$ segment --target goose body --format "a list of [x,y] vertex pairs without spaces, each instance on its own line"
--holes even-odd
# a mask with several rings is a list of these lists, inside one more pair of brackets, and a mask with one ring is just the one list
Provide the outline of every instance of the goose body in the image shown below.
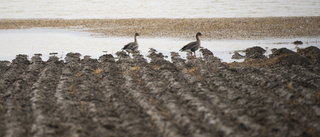
[[128,53],[132,53],[138,50],[139,45],[138,44],[136,37],[140,35],[137,33],[135,33],[134,38],[134,42],[131,42],[125,45],[124,46],[122,49],[122,50],[126,50]]
[[180,51],[185,52],[191,52],[191,55],[193,51],[194,55],[195,56],[196,56],[195,51],[197,51],[200,47],[201,43],[199,37],[199,36],[203,36],[202,35],[199,31],[196,35],[196,41],[191,42],[181,48]]

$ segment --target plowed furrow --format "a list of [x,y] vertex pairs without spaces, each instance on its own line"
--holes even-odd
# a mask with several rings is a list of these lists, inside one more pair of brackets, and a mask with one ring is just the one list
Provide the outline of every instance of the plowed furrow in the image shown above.
[[[103,55],[98,60],[85,56],[82,60],[79,53],[67,53],[65,60],[61,60],[57,57],[51,56],[47,62],[43,62],[38,54],[29,61],[26,55],[18,55],[11,63],[5,62],[0,62],[0,80],[0,137],[22,136],[29,137],[55,136],[70,137],[104,136],[139,137],[148,136],[171,137],[188,136],[192,137],[233,136],[241,137],[248,136],[272,136],[276,137],[291,136],[319,136],[320,126],[319,121],[320,111],[319,104],[320,96],[319,92],[320,84],[319,65],[316,61],[305,64],[295,64],[295,55],[277,63],[274,59],[248,60],[241,63],[223,63],[218,59],[207,49],[201,49],[204,57],[197,58],[188,56],[186,61],[180,57],[178,53],[172,52],[172,62],[165,60],[163,55],[150,48],[149,62],[141,55],[134,53],[129,56],[123,51],[116,52],[117,60],[110,54]],[[260,61],[270,61],[266,64],[262,63],[253,64]]]
[[[263,131],[260,125],[248,116],[244,115],[242,109],[235,109],[243,107],[232,102],[242,98],[251,98],[242,92],[238,92],[243,89],[234,88],[234,85],[237,81],[237,79],[230,79],[226,78],[226,73],[233,73],[231,72],[227,72],[225,66],[221,64],[214,62],[205,62],[198,59],[192,59],[187,61],[187,64],[179,63],[175,63],[181,65],[178,67],[187,68],[181,71],[182,74],[177,76],[182,76],[182,78],[186,83],[188,85],[194,87],[194,92],[190,92],[192,96],[208,101],[201,106],[206,107],[210,110],[215,110],[217,119],[220,119],[223,124],[224,122],[226,126],[229,127],[229,131],[237,131],[244,132],[241,134],[254,135],[258,134]],[[246,131],[242,128],[244,125],[246,129],[247,127],[251,131]],[[230,125],[231,120],[236,123]]]
[[[261,109],[263,114],[266,107],[271,110],[273,109],[269,107],[270,102],[263,102],[269,100],[270,96],[263,93],[267,93],[264,89],[258,86],[251,84],[252,81],[246,81],[238,77],[244,75],[233,69],[229,69],[229,68],[221,64],[220,67],[214,67],[214,65],[209,62],[204,63],[203,61],[197,63],[193,63],[198,70],[199,68],[199,73],[188,74],[195,77],[202,77],[201,81],[197,81],[198,83],[196,86],[200,89],[204,89],[203,92],[205,96],[203,96],[205,100],[209,100],[210,101],[215,100],[217,101],[212,102],[224,115],[228,115],[229,119],[235,119],[234,124],[237,130],[244,132],[248,129],[251,131],[247,134],[254,136],[258,135],[262,133],[265,134],[269,132],[265,128],[261,126],[266,123],[262,123],[258,120],[253,117],[248,110],[253,109]],[[261,100],[262,104],[252,103],[258,99]],[[258,93],[254,91],[264,91]],[[250,100],[245,100],[244,98],[248,98]],[[218,96],[220,100],[217,100]],[[247,74],[251,75],[250,73],[246,73]],[[213,91],[215,92],[210,92],[210,90]],[[251,80],[255,81],[254,79]]]
[[38,74],[42,71],[43,65],[42,63],[34,63],[30,65],[24,56],[17,56],[17,58],[13,61],[11,70],[9,70],[7,74],[11,74],[12,75],[7,75],[8,79],[11,79],[13,83],[12,85],[9,84],[8,88],[5,89],[5,93],[7,97],[5,97],[5,103],[4,107],[5,109],[4,122],[6,127],[3,133],[8,137],[15,136],[30,136],[31,126],[33,121],[31,105],[29,93],[33,84],[38,78]]
[[[224,123],[230,123],[231,119],[233,123],[230,127],[232,126],[234,131],[243,132],[242,134],[253,135],[258,135],[262,132],[267,132],[261,127],[260,123],[258,123],[244,112],[243,109],[236,109],[238,108],[242,108],[244,103],[248,103],[241,99],[244,98],[252,98],[251,94],[245,94],[246,88],[256,89],[257,90],[262,90],[259,88],[257,88],[250,85],[245,85],[245,89],[236,86],[240,81],[234,76],[238,75],[230,71],[221,64],[218,66],[212,62],[205,62],[195,59],[189,61],[193,69],[195,67],[195,72],[184,72],[183,78],[187,80],[189,84],[193,84],[198,91],[193,93],[194,96],[199,97],[210,102],[212,105],[212,109],[219,111],[218,116],[221,120],[224,120]],[[236,100],[242,103],[235,103]],[[194,79],[193,81],[189,81],[188,79]],[[246,130],[251,129],[248,131]]]
[[143,89],[143,82],[141,78],[142,75],[140,71],[141,71],[141,67],[139,65],[135,65],[135,63],[131,64],[131,66],[127,63],[122,63],[121,66],[122,66],[122,70],[125,70],[124,75],[125,81],[125,85],[124,85],[128,91],[127,93],[128,93],[135,103],[136,102],[140,107],[142,107],[144,112],[148,114],[151,119],[156,126],[158,130],[160,136],[177,137],[182,136],[176,123],[173,123],[173,118],[163,106],[161,106],[154,102],[154,97],[151,96],[143,92],[147,92],[148,90]]
[[[211,88],[207,83],[203,83],[200,81],[204,81],[212,74],[208,74],[203,76],[200,74],[207,71],[202,70],[195,65],[201,63],[199,59],[191,59],[197,61],[194,63],[190,62],[187,64],[184,63],[183,60],[175,58],[174,65],[178,68],[184,68],[180,72],[168,74],[162,76],[170,82],[168,85],[177,90],[176,93],[180,96],[180,100],[182,100],[186,103],[182,103],[195,110],[196,114],[202,114],[198,117],[204,121],[204,124],[208,125],[207,127],[214,129],[217,133],[225,135],[230,135],[238,128],[230,124],[231,117],[225,115],[225,114],[230,115],[230,108],[232,108],[232,104],[226,98],[225,92],[223,93],[218,93],[218,91],[214,90],[215,85],[211,85]],[[187,87],[195,87],[191,89]],[[229,109],[225,109],[229,107]]]
[[[169,79],[170,83],[168,83],[168,87],[169,86],[177,89],[173,92],[177,94],[174,96],[178,96],[182,106],[188,107],[189,109],[189,113],[192,113],[199,118],[204,125],[208,125],[205,127],[209,128],[206,130],[210,131],[214,130],[216,134],[230,135],[231,134],[233,130],[229,125],[224,122],[223,117],[219,117],[218,113],[220,113],[217,108],[219,106],[211,106],[214,104],[210,104],[209,101],[204,101],[196,96],[195,97],[193,92],[199,92],[199,90],[198,89],[194,89],[184,88],[187,87],[185,83],[181,83],[176,81],[170,81],[170,79],[171,78],[165,77]],[[171,75],[172,76],[175,74]]]
[[49,62],[48,64],[40,74],[39,73],[40,76],[37,81],[33,84],[32,89],[30,96],[31,96],[31,101],[32,111],[34,119],[32,126],[31,133],[32,131],[33,136],[40,137],[46,136],[47,137],[51,136],[55,136],[55,134],[59,132],[59,129],[57,123],[58,122],[56,118],[58,114],[55,114],[56,109],[54,108],[58,107],[56,103],[56,98],[54,97],[60,74],[61,76],[61,71],[60,67],[62,67],[62,64],[57,64],[53,62]]
[[191,114],[186,112],[188,112],[188,108],[181,107],[181,105],[177,100],[180,98],[171,93],[176,91],[169,89],[167,84],[166,79],[162,79],[162,77],[157,73],[163,73],[160,71],[155,71],[151,69],[153,68],[144,68],[144,72],[141,77],[145,86],[150,92],[146,93],[153,97],[154,104],[159,105],[164,107],[173,118],[172,120],[180,127],[180,131],[183,135],[190,136],[207,136],[211,135],[207,132],[212,132],[207,130],[208,131],[202,130],[206,128],[205,126],[202,126],[202,124],[198,122],[197,118],[194,117],[194,115],[188,115]]
[[149,116],[143,111],[143,108],[136,103],[129,94],[126,88],[123,87],[124,81],[121,69],[120,68],[117,63],[113,62],[108,62],[103,65],[103,73],[104,77],[101,83],[104,87],[103,92],[106,104],[109,108],[109,112],[112,112],[110,117],[106,117],[104,116],[100,118],[103,121],[108,121],[109,123],[114,129],[120,131],[117,133],[124,133],[118,136],[138,137],[141,136],[157,136],[157,132],[155,127]]
[[[225,68],[225,69],[216,71],[219,75],[215,73],[212,75],[205,73],[200,75],[205,76],[209,76],[207,80],[210,86],[222,85],[223,88],[218,88],[219,92],[226,92],[229,100],[237,103],[234,103],[232,111],[229,111],[233,116],[236,120],[237,125],[240,127],[245,127],[251,135],[257,136],[262,133],[267,135],[275,131],[280,131],[279,136],[284,136],[288,134],[293,135],[296,133],[292,132],[285,132],[286,130],[295,131],[299,130],[299,126],[292,126],[285,124],[281,126],[276,123],[282,119],[287,119],[287,117],[293,117],[287,112],[294,112],[297,116],[301,116],[305,115],[305,112],[296,112],[297,107],[304,107],[299,105],[285,108],[278,105],[281,104],[291,104],[292,99],[280,97],[274,94],[274,91],[268,91],[268,88],[275,86],[282,92],[287,90],[286,84],[290,82],[285,82],[281,84],[282,81],[291,81],[289,77],[281,77],[286,76],[289,72],[284,72],[279,70],[273,71],[277,73],[270,72],[273,70],[268,70],[269,72],[264,72],[264,69],[249,68],[245,69],[233,69]],[[197,68],[206,69],[201,72],[209,72],[211,65],[205,65],[200,63],[196,63]],[[267,83],[272,81],[280,81],[275,85],[271,85]],[[279,114],[273,112],[280,112],[284,115],[279,116]],[[257,112],[248,111],[251,110],[261,110]],[[297,120],[303,123],[300,118],[296,117]],[[307,114],[313,114],[310,110]],[[289,123],[289,121],[284,121],[284,123]],[[306,124],[304,127],[310,128]],[[290,91],[287,91],[287,93],[290,95]],[[230,105],[226,108],[232,108]],[[206,97],[210,97],[208,93]],[[211,84],[210,81],[214,81]],[[256,92],[258,91],[264,91],[262,92]],[[286,102],[287,99],[290,102]],[[246,107],[251,109],[245,109]],[[242,99],[246,98],[247,100]],[[311,76],[307,76],[310,78]],[[277,120],[273,120],[276,118]]]
[[[57,106],[58,106],[56,113],[60,115],[58,116],[59,124],[58,126],[62,126],[62,129],[68,129],[60,132],[63,136],[81,136],[81,131],[83,131],[84,127],[83,125],[79,124],[81,122],[80,117],[82,117],[81,107],[81,103],[79,100],[78,92],[79,92],[77,80],[81,75],[80,70],[82,70],[81,65],[80,67],[80,62],[76,61],[67,61],[67,62],[62,69],[62,74],[60,75],[59,82],[58,82],[55,94]],[[78,60],[75,57],[74,60]],[[73,57],[68,57],[71,58]]]
[[[219,136],[225,134],[230,134],[229,128],[221,124],[214,113],[215,112],[208,112],[211,107],[206,101],[201,101],[201,99],[196,97],[192,95],[192,92],[196,92],[200,91],[196,89],[190,89],[186,83],[178,81],[187,81],[179,75],[187,75],[184,73],[180,73],[179,69],[185,62],[179,62],[171,63],[166,61],[162,58],[153,58],[150,64],[151,65],[150,69],[145,69],[143,77],[147,86],[151,88],[152,93],[162,102],[164,106],[167,106],[170,111],[174,116],[176,121],[183,127],[185,133],[194,136]],[[182,59],[178,59],[178,61],[183,61]],[[215,121],[219,122],[216,124]],[[212,126],[214,123],[216,125]]]
[[122,133],[116,127],[118,121],[115,116],[107,101],[104,96],[103,89],[104,91],[104,83],[100,82],[102,81],[103,74],[101,66],[95,59],[85,58],[82,62],[82,70],[77,73],[75,79],[74,77],[73,89],[77,98],[74,98],[74,102],[78,102],[79,120],[75,124],[80,127],[84,129],[92,129],[89,131],[81,131],[79,136],[97,136],[101,135],[110,136],[123,136],[116,133]]
[[[313,125],[303,125],[302,128],[297,125],[293,126],[289,124],[292,119],[301,123],[304,123],[302,117],[311,117],[314,115],[314,111],[310,109],[306,109],[305,106],[309,104],[305,104],[295,103],[302,99],[305,100],[311,100],[310,95],[316,93],[312,86],[303,89],[303,85],[297,85],[294,83],[299,83],[310,82],[310,86],[311,85],[317,82],[319,78],[315,75],[312,76],[307,73],[306,74],[300,73],[299,70],[295,71],[301,74],[292,73],[286,69],[269,70],[254,68],[249,68],[238,72],[242,75],[234,75],[234,79],[243,79],[242,83],[247,83],[246,88],[250,90],[252,101],[247,101],[247,107],[260,110],[260,113],[250,113],[250,110],[244,113],[249,117],[254,117],[255,121],[260,124],[263,124],[265,129],[265,134],[269,133],[276,129],[282,132],[281,136],[288,134],[289,136],[293,136],[304,128],[306,129],[315,128]],[[285,119],[282,125],[277,124],[281,119]],[[276,90],[268,90],[272,87],[277,87]],[[269,81],[277,81],[276,83],[270,84]],[[287,104],[285,109],[281,104]],[[290,130],[287,134],[284,130]],[[291,70],[296,69],[294,65]],[[315,81],[310,81],[306,79],[312,79]],[[265,91],[263,92],[253,92],[255,91]],[[309,72],[305,70],[300,72]],[[259,98],[259,102],[255,101]],[[292,113],[296,114],[293,117]],[[240,104],[236,106],[241,107]],[[305,110],[303,111],[296,111],[298,110]],[[297,74],[300,77],[296,77]],[[305,92],[299,92],[303,90]],[[281,115],[278,113],[281,112]],[[237,81],[237,83],[241,83]],[[260,121],[264,121],[263,123]]]
[[[28,62],[26,56],[23,56],[17,55],[17,59],[14,59],[10,66],[6,67],[7,70],[2,70],[4,74],[1,74],[0,85],[0,123],[4,123],[0,125],[0,136],[5,136],[5,135],[9,136],[14,134],[15,130],[16,129],[18,125],[17,120],[13,119],[12,119],[11,114],[14,113],[15,105],[14,107],[15,104],[19,105],[23,105],[15,102],[18,102],[16,101],[17,97],[21,92],[14,90],[17,85],[19,88],[18,81],[22,81],[23,77],[23,73],[25,73],[29,64],[29,60]],[[12,131],[7,131],[10,130]]]

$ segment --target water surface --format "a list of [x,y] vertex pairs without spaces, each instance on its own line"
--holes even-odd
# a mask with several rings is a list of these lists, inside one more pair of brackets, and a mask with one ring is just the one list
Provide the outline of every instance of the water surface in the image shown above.
[[287,16],[320,16],[320,0],[237,0],[161,0],[31,0],[1,0],[0,9],[0,18],[63,18],[68,19],[81,18],[79,19],[88,18],[204,18],[237,17],[267,17],[274,16],[272,17]]
[[[121,50],[126,43],[134,41],[132,37],[111,37],[107,38],[95,37],[89,33],[66,29],[32,28],[34,29],[24,29],[0,30],[0,39],[1,43],[0,60],[7,60],[11,61],[17,54],[25,54],[31,57],[36,53],[40,53],[43,54],[43,60],[47,60],[49,57],[49,53],[53,52],[57,52],[59,57],[63,59],[68,52],[78,52],[82,54],[82,57],[86,55],[96,58],[106,53],[115,55],[116,52]],[[217,40],[203,41],[201,42],[202,46],[212,51],[214,55],[220,58],[225,62],[237,61],[230,58],[232,57],[234,51],[243,50],[249,47],[260,46],[268,51],[266,54],[271,54],[270,50],[273,48],[280,48],[285,47],[294,51],[298,48],[302,48],[313,45],[320,48],[320,42],[315,38],[296,38],[291,39],[274,39],[252,40]],[[173,38],[148,38],[138,37],[138,41],[140,46],[139,48],[142,54],[146,56],[150,48],[154,48],[168,57],[170,61],[170,52],[179,52],[182,57],[186,58],[186,53],[178,51],[184,46],[193,40],[185,40]],[[304,44],[298,47],[291,43],[296,40],[300,40],[304,42]],[[200,52],[196,52],[198,56],[201,56]]]

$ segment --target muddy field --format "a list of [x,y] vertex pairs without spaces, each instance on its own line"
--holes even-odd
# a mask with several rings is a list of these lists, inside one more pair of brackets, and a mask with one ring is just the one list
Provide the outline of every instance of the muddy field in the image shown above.
[[[74,137],[80,136],[85,137],[112,136],[143,137],[152,136],[156,137],[203,136],[209,137],[220,136],[237,136],[241,137],[256,136],[292,137],[297,136],[320,136],[320,50],[315,47],[300,49],[297,53],[284,49],[274,50],[270,58],[264,57],[259,51],[258,47],[247,50],[246,61],[241,63],[223,63],[208,50],[202,48],[203,58],[190,57],[186,60],[181,58],[178,53],[172,52],[172,62],[165,60],[162,54],[151,49],[149,57],[144,57],[138,54],[131,57],[124,52],[117,52],[117,57],[109,54],[101,56],[98,60],[87,57],[81,58],[79,53],[69,53],[63,61],[52,55],[49,60],[44,61],[38,56],[34,56],[29,61],[25,55],[18,55],[12,62],[6,61],[0,61],[0,137],[32,136],[45,137],[55,136]],[[146,58],[150,58],[150,62],[146,62]]]
[[319,24],[320,20],[320,16],[314,17],[275,17],[253,18],[211,18],[189,19],[0,19],[0,29],[21,29],[43,27],[65,28],[78,29],[91,32],[99,36],[106,37],[117,36],[127,36],[131,37],[136,31],[143,37],[168,37],[188,39],[192,38],[193,40],[195,32],[200,32],[203,34],[202,38],[207,40],[218,39],[245,39],[274,38],[286,38],[309,37],[320,37],[320,28]]

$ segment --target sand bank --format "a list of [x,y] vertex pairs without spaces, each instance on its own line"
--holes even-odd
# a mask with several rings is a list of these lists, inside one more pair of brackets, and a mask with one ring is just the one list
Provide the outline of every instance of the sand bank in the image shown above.
[[320,16],[317,17],[276,17],[254,18],[212,18],[190,19],[4,19],[0,20],[0,29],[20,29],[40,27],[69,28],[76,29],[80,29],[91,32],[104,37],[117,36],[117,37],[130,36],[135,32],[139,32],[142,37],[170,37],[188,39],[193,38],[196,32],[201,32],[204,34],[202,38],[209,40],[214,39],[249,39],[274,38],[286,38],[309,37],[320,37]]

